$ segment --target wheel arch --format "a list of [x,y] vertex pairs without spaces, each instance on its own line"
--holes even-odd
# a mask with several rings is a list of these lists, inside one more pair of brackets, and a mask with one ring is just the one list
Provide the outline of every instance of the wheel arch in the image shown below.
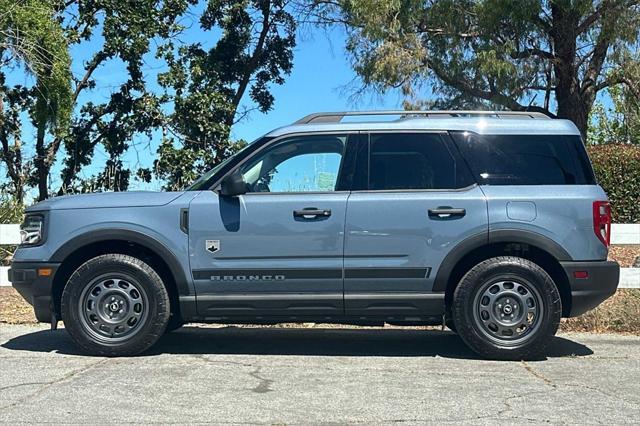
[[454,291],[463,275],[477,264],[489,258],[506,255],[518,256],[532,261],[542,267],[551,277],[557,286],[562,299],[563,316],[568,316],[571,310],[571,292],[568,278],[560,262],[573,260],[567,251],[554,241],[547,237],[533,232],[514,229],[496,230],[487,233],[477,234],[462,241],[446,256],[437,273],[434,283],[433,292],[445,292],[445,302],[448,310],[451,305]]
[[52,302],[54,311],[59,318],[62,292],[70,276],[81,264],[94,257],[104,254],[111,253],[126,254],[140,259],[150,264],[161,276],[170,296],[172,314],[182,316],[180,309],[179,296],[193,294],[187,278],[177,258],[163,243],[145,234],[136,231],[120,229],[106,229],[88,232],[70,240],[57,249],[51,257],[51,261],[61,263],[53,278],[52,291]]

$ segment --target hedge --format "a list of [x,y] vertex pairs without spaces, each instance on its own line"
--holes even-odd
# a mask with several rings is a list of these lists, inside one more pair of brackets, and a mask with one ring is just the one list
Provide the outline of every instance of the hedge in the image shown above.
[[640,146],[634,145],[608,144],[604,145],[591,145],[587,146],[597,179],[599,183],[607,193],[611,202],[613,219],[613,223],[640,223]]

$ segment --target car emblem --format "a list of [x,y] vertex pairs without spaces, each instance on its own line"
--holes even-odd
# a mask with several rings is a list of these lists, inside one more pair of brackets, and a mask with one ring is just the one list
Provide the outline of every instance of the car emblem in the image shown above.
[[214,253],[220,250],[220,240],[206,240],[205,245],[206,250],[212,253]]

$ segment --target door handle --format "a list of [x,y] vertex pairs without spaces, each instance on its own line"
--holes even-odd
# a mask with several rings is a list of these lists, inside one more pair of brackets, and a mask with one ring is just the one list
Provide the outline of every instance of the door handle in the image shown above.
[[428,214],[430,218],[446,219],[450,218],[461,217],[465,216],[466,212],[464,208],[440,207],[428,210]]
[[301,210],[294,210],[293,213],[294,218],[304,218],[306,219],[322,217],[327,217],[331,216],[331,209],[318,209],[313,207],[311,208],[305,208]]

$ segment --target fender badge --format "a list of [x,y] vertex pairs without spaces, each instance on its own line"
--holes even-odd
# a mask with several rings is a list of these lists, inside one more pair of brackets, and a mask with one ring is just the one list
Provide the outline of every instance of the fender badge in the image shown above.
[[214,253],[220,250],[220,240],[206,240],[205,242],[205,246],[206,250],[212,253]]

